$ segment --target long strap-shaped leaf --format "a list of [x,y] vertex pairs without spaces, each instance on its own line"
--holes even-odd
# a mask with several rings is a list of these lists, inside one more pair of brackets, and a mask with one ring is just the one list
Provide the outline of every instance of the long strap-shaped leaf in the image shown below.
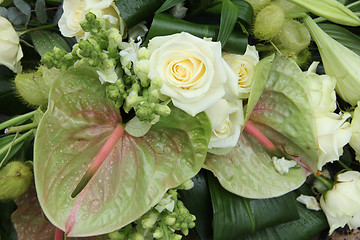
[[217,40],[221,42],[222,46],[226,46],[225,45],[230,35],[233,30],[238,17],[239,12],[239,8],[233,3],[229,0],[223,0],[222,3],[222,8],[221,12],[220,25],[219,32]]

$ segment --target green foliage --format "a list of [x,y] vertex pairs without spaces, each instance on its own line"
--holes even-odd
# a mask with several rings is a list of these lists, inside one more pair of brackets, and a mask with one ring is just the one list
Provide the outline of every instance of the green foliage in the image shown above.
[[36,0],[35,5],[35,10],[37,18],[38,21],[43,24],[44,23],[46,23],[47,19],[46,5],[45,0]]
[[229,37],[233,30],[238,17],[239,12],[239,8],[233,3],[229,0],[223,0],[222,2],[221,17],[220,22],[219,33],[217,39],[217,40],[221,42],[222,46],[226,46],[225,45]]
[[69,46],[61,35],[57,33],[53,32],[46,31],[42,30],[44,31],[36,31],[30,32],[30,35],[35,48],[40,55],[42,56],[43,55],[47,52],[52,51],[54,47],[56,47],[66,52],[67,52],[71,51]]
[[171,8],[180,3],[186,1],[184,0],[166,0],[161,6],[155,13],[155,14],[163,12]]
[[[144,44],[147,44],[150,39],[156,36],[162,36],[177,33],[179,33],[183,31],[192,34],[201,38],[208,37],[213,39],[217,39],[218,34],[219,30],[218,26],[214,25],[208,25],[198,24],[174,18],[166,14],[157,14],[154,18],[152,23],[148,34]],[[247,44],[247,36],[241,29],[235,28],[229,37],[223,49],[232,52],[241,54],[245,52]]]

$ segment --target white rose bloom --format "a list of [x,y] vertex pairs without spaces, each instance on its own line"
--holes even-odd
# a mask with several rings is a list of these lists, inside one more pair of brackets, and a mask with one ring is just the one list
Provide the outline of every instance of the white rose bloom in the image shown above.
[[322,209],[326,215],[330,228],[329,234],[331,234],[335,229],[339,227],[344,227],[346,223],[349,227],[351,229],[360,227],[360,173],[356,171],[348,171],[338,175],[336,183],[333,188],[321,196],[320,203]]
[[311,100],[312,107],[315,117],[327,115],[327,114],[336,110],[336,95],[335,90],[336,80],[328,75],[319,75],[315,73],[317,65],[320,63],[315,61],[309,68],[309,70],[305,73],[307,78],[309,79],[309,84],[311,95],[312,102]]
[[238,84],[239,96],[242,98],[248,98],[251,91],[252,84],[255,72],[255,67],[259,60],[259,56],[258,52],[254,46],[247,45],[246,52],[242,55],[226,53],[223,53],[223,58],[228,64],[237,76],[238,78]]
[[359,108],[360,100],[357,104],[357,106],[355,109],[351,123],[352,133],[351,139],[349,143],[354,150],[355,150],[356,156],[356,160],[360,161],[360,106]]
[[337,161],[343,153],[343,148],[350,140],[352,132],[350,125],[346,120],[351,116],[349,113],[340,114],[332,113],[336,108],[336,104],[335,83],[334,79],[327,75],[318,75],[315,73],[318,63],[314,62],[309,68],[305,75],[309,81],[310,90],[310,94],[312,101],[312,108],[315,118],[315,123],[319,149],[318,169],[321,170],[324,165],[329,162]]
[[4,65],[10,69],[14,72],[17,73],[21,72],[22,68],[21,65],[20,60],[23,56],[22,49],[19,42],[19,37],[12,25],[6,18],[0,16],[0,65]]
[[221,46],[220,42],[213,42],[196,37],[188,33],[184,32],[167,36],[156,37],[149,41],[148,49],[150,52],[150,67],[149,78],[152,80],[159,78],[163,80],[163,85],[161,89],[161,93],[170,97],[175,106],[193,116],[207,109],[212,106],[222,98],[225,94],[226,85],[236,83],[236,77],[221,55]]
[[349,123],[345,121],[352,115],[346,112],[343,114],[329,113],[328,116],[318,117],[315,118],[316,129],[318,140],[319,147],[320,151],[320,156],[318,162],[318,168],[320,171],[327,162],[331,162],[339,160],[339,158],[343,153],[343,147],[351,140],[352,131]]
[[76,37],[78,40],[84,36],[84,31],[81,29],[80,22],[84,20],[86,14],[90,12],[94,12],[97,16],[102,15],[103,18],[109,22],[107,23],[117,28],[120,30],[120,34],[124,34],[125,30],[125,25],[116,6],[113,2],[113,0],[63,0],[63,13],[59,21],[58,25],[61,32],[63,36],[68,37]]
[[236,103],[229,102],[224,99],[220,99],[217,103],[212,106],[212,107],[205,111],[211,123],[212,127],[212,134],[210,139],[209,148],[230,148],[234,147],[237,143],[241,132],[241,128],[244,124],[244,118],[242,101],[238,99]]

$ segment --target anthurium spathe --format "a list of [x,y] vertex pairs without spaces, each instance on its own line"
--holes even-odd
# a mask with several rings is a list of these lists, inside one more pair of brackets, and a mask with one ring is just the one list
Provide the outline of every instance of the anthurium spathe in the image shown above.
[[360,99],[360,56],[355,53],[338,42],[325,33],[308,15],[304,19],[304,23],[310,32],[314,41],[316,42],[322,59],[326,74],[336,79],[336,92],[347,102],[354,106]]
[[34,150],[34,173],[37,193],[42,210],[51,223],[65,232],[67,236],[88,236],[99,235],[116,230],[134,221],[158,203],[168,189],[176,187],[196,175],[201,168],[205,159],[211,132],[211,123],[204,112],[193,117],[176,108],[171,109],[171,115],[161,118],[146,135],[136,138],[124,131],[120,115],[114,103],[106,97],[105,89],[98,79],[98,74],[94,70],[77,68],[63,72],[54,84],[50,93],[48,109],[39,124],[36,136]]

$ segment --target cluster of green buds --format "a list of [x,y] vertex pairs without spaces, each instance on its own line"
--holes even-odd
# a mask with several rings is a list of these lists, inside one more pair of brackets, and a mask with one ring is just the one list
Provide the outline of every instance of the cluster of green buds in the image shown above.
[[195,227],[195,223],[196,217],[189,213],[188,209],[184,206],[183,202],[178,199],[178,194],[176,190],[172,189],[166,193],[161,201],[153,208],[141,217],[131,224],[128,225],[118,231],[107,234],[111,240],[123,240],[127,239],[136,240],[159,239],[166,240],[179,240],[183,238],[180,232],[184,235],[187,236],[191,228]]
[[162,82],[159,78],[151,81],[148,77],[149,67],[149,59],[150,55],[147,49],[143,47],[137,50],[138,46],[133,41],[122,45],[123,49],[120,53],[120,58],[124,72],[125,72],[124,76],[113,84],[107,84],[107,96],[111,99],[115,101],[117,107],[122,107],[127,114],[131,109],[135,109],[135,114],[141,121],[153,124],[157,122],[160,116],[165,116],[170,114],[170,109],[167,105],[170,99],[160,94],[160,89],[162,86]]
[[41,62],[49,68],[55,67],[62,70],[66,70],[72,67],[77,67],[83,65],[88,65],[100,70],[110,69],[114,67],[119,60],[119,47],[122,42],[122,36],[117,28],[109,28],[103,18],[97,16],[93,13],[90,12],[86,14],[84,21],[79,24],[86,33],[84,39],[80,39],[78,43],[74,45],[72,51],[68,53],[59,48],[55,47],[52,52],[45,53],[42,57]]

